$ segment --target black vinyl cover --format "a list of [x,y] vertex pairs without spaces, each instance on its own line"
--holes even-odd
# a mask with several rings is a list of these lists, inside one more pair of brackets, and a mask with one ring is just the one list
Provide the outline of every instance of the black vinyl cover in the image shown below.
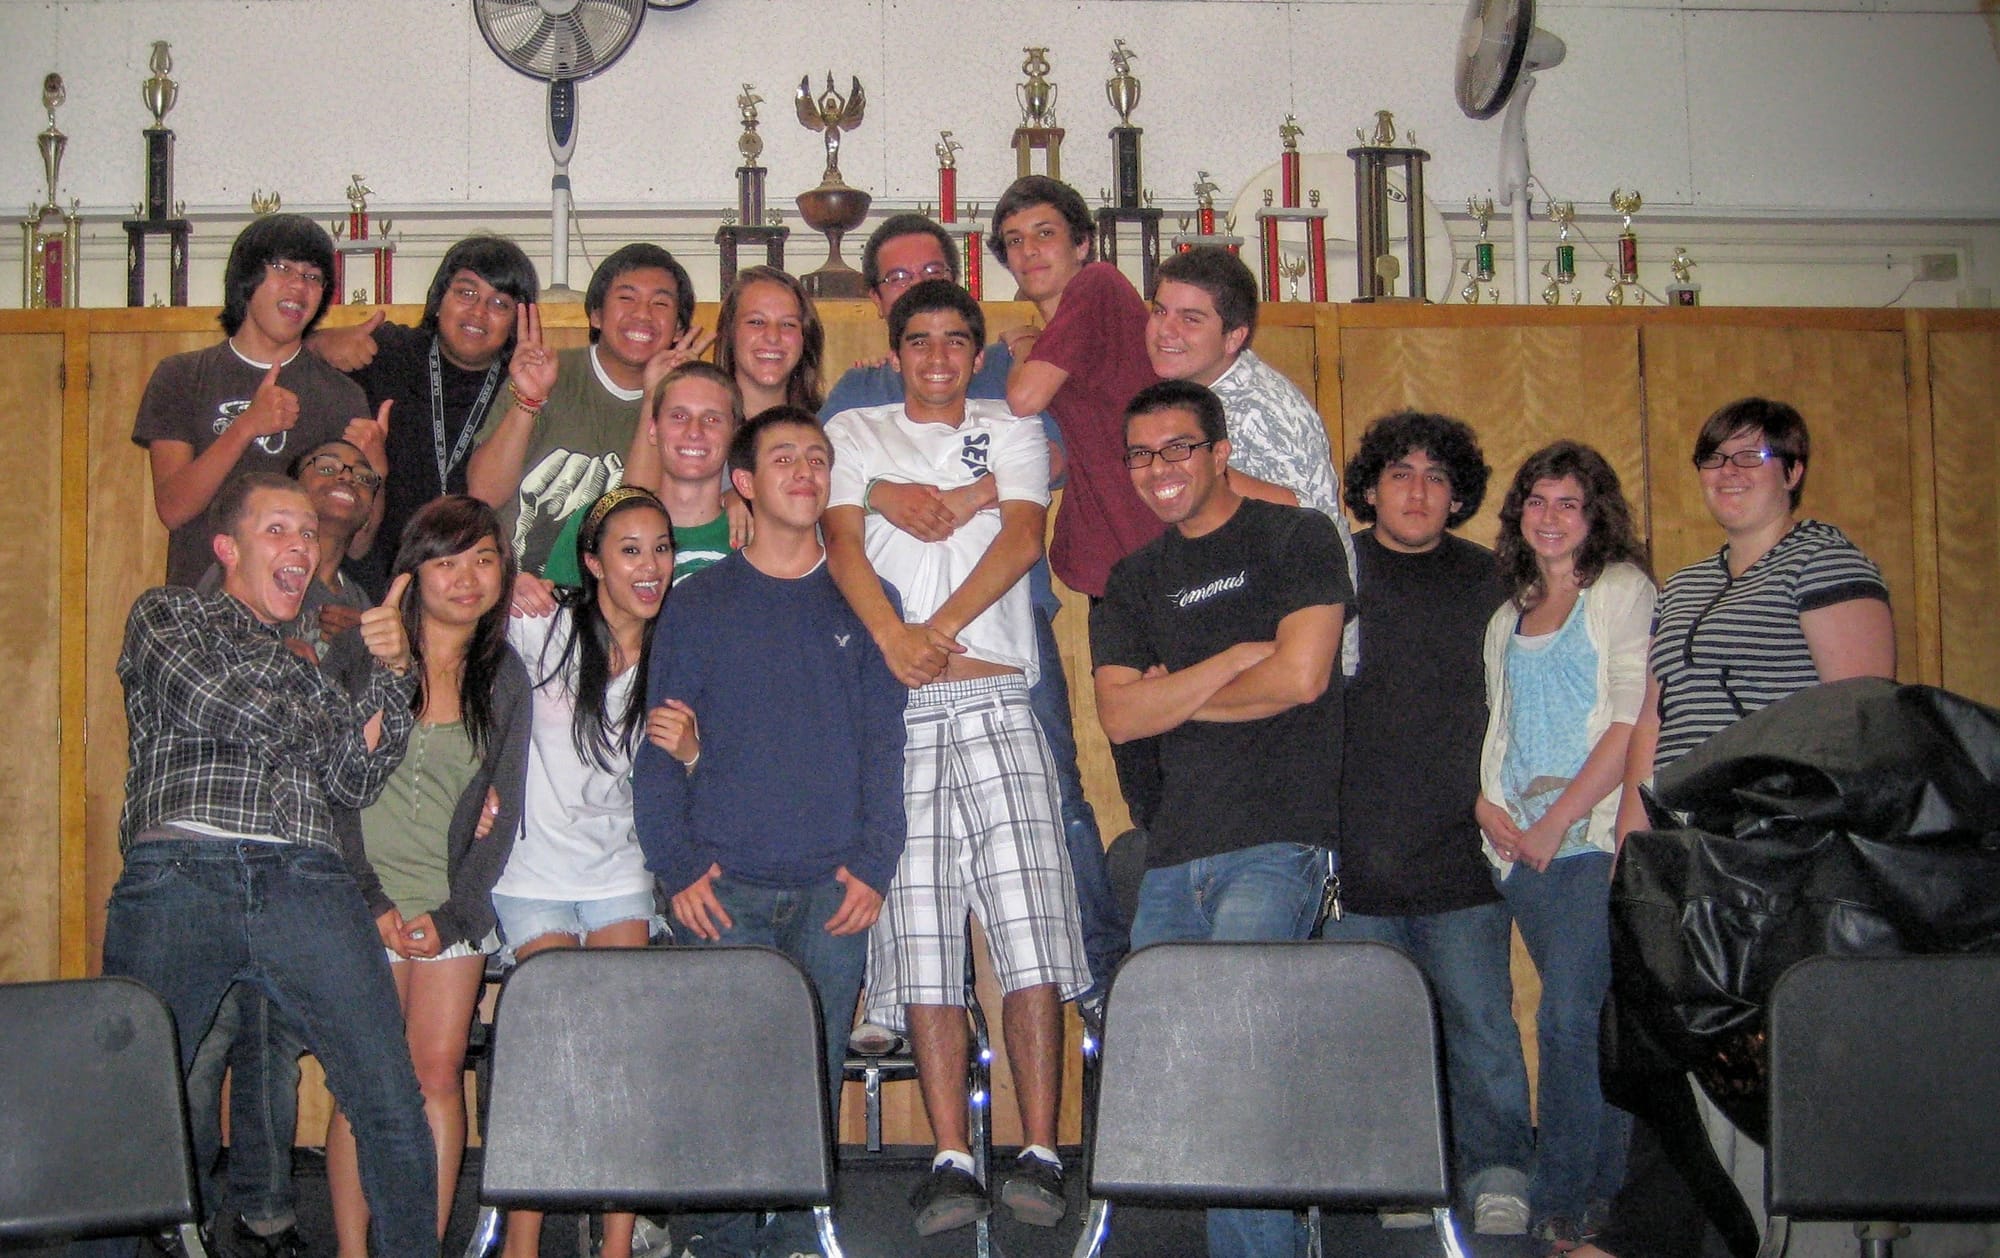
[[1761,1140],[1767,1128],[1766,1010],[1772,987],[1786,968],[1808,957],[2000,951],[2000,712],[1936,688],[1856,678],[1807,690],[1743,718],[1662,771],[1647,806],[1654,829],[1629,836],[1618,864],[1612,892],[1613,1012],[1606,1020],[1606,1082],[1613,1099],[1632,1104],[1649,1074],[1692,1072],[1729,1119]]

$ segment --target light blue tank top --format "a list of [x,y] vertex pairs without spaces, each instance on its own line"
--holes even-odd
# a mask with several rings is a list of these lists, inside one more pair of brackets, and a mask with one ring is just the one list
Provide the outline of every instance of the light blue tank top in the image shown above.
[[[1505,660],[1508,701],[1508,744],[1501,768],[1501,785],[1506,805],[1516,823],[1525,830],[1543,815],[1580,771],[1592,747],[1587,722],[1596,700],[1598,653],[1587,633],[1585,607],[1591,591],[1583,591],[1562,626],[1552,634],[1529,639],[1517,632],[1510,637]],[[1569,827],[1555,856],[1559,858],[1594,850],[1585,839],[1589,824],[1588,815]]]

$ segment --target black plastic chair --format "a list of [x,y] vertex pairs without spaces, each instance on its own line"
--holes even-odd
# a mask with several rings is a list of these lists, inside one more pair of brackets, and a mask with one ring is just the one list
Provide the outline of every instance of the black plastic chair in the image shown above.
[[491,1097],[480,1191],[481,1204],[501,1209],[663,1211],[812,1209],[825,1258],[841,1258],[832,1217],[834,1154],[817,1000],[807,976],[787,957],[765,948],[681,948],[673,949],[558,949],[536,955],[514,969],[503,988],[495,1020]]
[[1429,1207],[1445,1254],[1463,1258],[1452,1216],[1438,1039],[1429,988],[1408,957],[1381,944],[1273,943],[1162,944],[1135,952],[1120,969],[1107,1002],[1102,1078],[1089,1172],[1090,1212],[1074,1258],[1099,1255],[1108,1236],[1113,1200],[1175,1207],[1328,1208]]
[[[981,1183],[991,1187],[991,1064],[993,1056],[988,1025],[977,995],[974,969],[975,949],[969,918],[965,934],[964,999],[970,1030],[967,1076],[968,1129],[975,1172]],[[850,1050],[842,1065],[844,1078],[863,1083],[865,1151],[873,1156],[883,1154],[881,1087],[884,1082],[913,1081],[918,1077],[914,1050],[906,1035],[889,1052],[873,1054]],[[974,1223],[975,1258],[1004,1258],[992,1236],[990,1217],[982,1217]]]
[[1904,1222],[2000,1221],[2000,955],[1816,958],[1792,966],[1775,984],[1770,1011],[1770,1138],[1767,1150],[1767,1190],[1771,1219],[1762,1253],[1776,1258],[1787,1246],[1790,1219],[1855,1221],[1862,1255],[1887,1258]]
[[206,1258],[175,1028],[167,1006],[143,985],[119,977],[0,986],[0,1155],[0,1248],[107,1237],[174,1234],[192,1258]]

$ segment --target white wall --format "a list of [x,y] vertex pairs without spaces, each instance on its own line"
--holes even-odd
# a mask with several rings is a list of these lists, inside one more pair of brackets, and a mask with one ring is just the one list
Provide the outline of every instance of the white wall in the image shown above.
[[[634,235],[657,238],[687,257],[705,296],[713,296],[712,230],[734,199],[736,89],[747,80],[761,91],[772,204],[818,182],[821,142],[792,118],[789,94],[801,74],[859,76],[870,96],[867,118],[842,148],[843,175],[891,210],[934,199],[936,131],[949,126],[961,142],[961,198],[988,206],[1014,173],[1009,141],[1023,44],[1050,46],[1068,179],[1092,197],[1109,182],[1108,48],[1121,35],[1139,54],[1147,182],[1172,213],[1189,208],[1195,169],[1208,169],[1228,200],[1277,157],[1279,119],[1296,111],[1307,150],[1340,154],[1376,108],[1389,108],[1434,156],[1426,177],[1456,239],[1469,237],[1464,199],[1493,191],[1500,123],[1465,120],[1450,91],[1459,3],[1241,0],[703,0],[685,12],[651,12],[627,56],[580,88],[581,141],[572,171],[583,231],[573,268]],[[1536,172],[1557,197],[1577,201],[1586,232],[1605,241],[1614,233],[1605,199],[1615,185],[1644,191],[1645,282],[1659,290],[1673,246],[1690,247],[1710,301],[1863,304],[1988,300],[2000,274],[2000,17],[1955,0],[1545,0],[1541,22],[1568,41],[1568,61],[1542,77],[1529,118]],[[219,261],[257,189],[282,191],[286,207],[333,217],[351,172],[365,174],[377,209],[404,230],[398,295],[418,297],[437,252],[465,229],[492,224],[547,258],[543,86],[502,66],[476,32],[470,0],[0,0],[0,206],[41,200],[39,78],[59,69],[70,93],[58,121],[70,138],[61,195],[80,198],[88,217],[84,293],[92,305],[123,301],[123,219],[143,190],[140,85],[153,39],[173,41],[179,196],[196,220],[195,299],[213,301]],[[1920,252],[1952,252],[1960,280],[1905,288]],[[0,301],[18,302],[19,232],[0,235]],[[794,269],[811,269],[821,255],[792,213]],[[1345,183],[1324,190],[1351,217]],[[1603,284],[1585,270],[1587,300],[1600,301]]]

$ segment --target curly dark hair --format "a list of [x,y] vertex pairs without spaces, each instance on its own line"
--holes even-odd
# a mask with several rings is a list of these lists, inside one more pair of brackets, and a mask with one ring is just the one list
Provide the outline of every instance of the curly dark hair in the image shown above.
[[1496,560],[1516,606],[1525,611],[1543,597],[1541,572],[1534,553],[1523,536],[1521,524],[1525,502],[1539,482],[1572,477],[1583,490],[1588,535],[1574,557],[1577,585],[1588,589],[1612,563],[1629,562],[1650,573],[1650,565],[1645,546],[1639,539],[1617,473],[1596,449],[1574,441],[1560,440],[1529,455],[1515,475],[1500,510],[1500,533],[1495,545]]
[[1476,514],[1482,504],[1490,474],[1475,431],[1466,423],[1440,414],[1406,410],[1378,418],[1365,430],[1356,453],[1345,467],[1343,501],[1356,519],[1371,526],[1376,520],[1376,511],[1366,494],[1376,488],[1386,467],[1418,449],[1447,469],[1456,506],[1446,520],[1446,528],[1454,529]]

